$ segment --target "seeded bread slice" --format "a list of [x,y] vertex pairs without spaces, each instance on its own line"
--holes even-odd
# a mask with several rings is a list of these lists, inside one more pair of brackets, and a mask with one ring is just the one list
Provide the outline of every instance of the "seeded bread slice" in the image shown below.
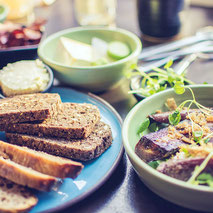
[[61,100],[59,94],[37,93],[35,94],[31,94],[16,96],[9,98],[1,99],[0,102],[0,125],[5,125],[13,123],[32,121],[39,120],[43,120],[47,118],[51,113],[57,110],[60,108]]
[[6,133],[7,140],[11,143],[29,147],[33,149],[43,151],[55,155],[74,159],[79,160],[86,161],[90,160],[99,156],[108,148],[109,148],[112,143],[112,135],[110,127],[106,124],[100,121],[95,127],[92,133],[85,139],[74,139],[70,140],[51,138],[39,137],[20,134]]
[[4,159],[1,155],[0,157],[0,176],[18,184],[32,188],[42,191],[50,191],[53,186],[57,183],[57,179],[51,176],[43,174],[32,169],[18,164],[8,159]]
[[76,178],[80,173],[83,167],[84,166],[80,163],[67,159],[50,155],[46,153],[33,150],[26,147],[22,147],[15,145],[10,144],[2,141],[0,141],[0,156],[4,157],[6,159],[10,159],[10,160],[23,166],[29,167],[39,172],[56,177],[64,178],[68,177],[72,178]]
[[20,213],[27,212],[37,204],[38,200],[32,193],[30,190],[25,187],[21,186],[10,181],[6,179],[2,178],[0,178],[0,212],[3,213]]
[[94,128],[95,124],[100,120],[100,113],[97,107],[91,104],[87,104],[85,103],[81,104],[75,103],[62,103],[62,110],[59,110],[57,114],[55,114],[43,121],[39,123],[23,123],[15,124],[1,125],[0,130],[10,132],[20,133],[32,135],[44,136],[62,138],[70,139],[73,138],[87,138]]

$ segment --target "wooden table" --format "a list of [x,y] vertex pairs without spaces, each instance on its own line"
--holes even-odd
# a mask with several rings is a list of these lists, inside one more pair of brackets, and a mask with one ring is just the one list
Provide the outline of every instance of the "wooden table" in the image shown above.
[[[76,212],[80,213],[91,212],[96,213],[115,212],[113,213],[127,212],[160,213],[158,212],[188,213],[193,211],[177,206],[161,198],[149,190],[138,178],[125,154],[124,155],[119,165],[114,173],[102,187],[85,199],[78,203],[62,211],[64,213]],[[78,26],[74,16],[72,0],[59,0],[50,7],[37,9],[37,13],[41,16],[46,17],[48,21],[46,28],[48,35],[63,29]],[[98,95],[110,103],[120,114],[123,120],[129,111],[137,102],[133,95],[128,95],[129,83],[127,80],[123,80],[118,87]],[[118,0],[117,14],[117,18],[116,22],[118,27],[123,28],[135,33],[140,37],[140,31],[137,24],[136,5],[134,0]],[[186,25],[186,35],[193,35],[199,28],[213,24],[213,9],[195,7],[191,7],[187,12],[188,17],[184,22]],[[213,63],[210,61],[204,61],[198,60],[189,68],[188,76],[197,83],[202,83],[206,81],[209,83],[213,83]]]

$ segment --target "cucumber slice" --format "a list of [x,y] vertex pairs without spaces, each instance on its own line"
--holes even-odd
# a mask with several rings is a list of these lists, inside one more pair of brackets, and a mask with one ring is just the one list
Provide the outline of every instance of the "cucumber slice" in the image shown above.
[[130,54],[130,48],[125,43],[118,41],[112,41],[114,42],[110,42],[108,46],[107,54],[114,59],[118,60],[121,59],[122,59],[126,57]]

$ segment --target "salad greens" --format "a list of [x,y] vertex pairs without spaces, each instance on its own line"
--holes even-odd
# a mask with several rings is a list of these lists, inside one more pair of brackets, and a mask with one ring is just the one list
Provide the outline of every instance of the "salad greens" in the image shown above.
[[190,87],[186,86],[182,86],[183,89],[182,90],[178,90],[178,93],[175,89],[175,92],[178,94],[182,94],[185,92],[185,88],[188,88],[190,91],[192,95],[193,99],[191,100],[186,100],[181,103],[173,113],[169,115],[169,120],[170,124],[175,126],[176,125],[180,122],[181,118],[181,117],[180,113],[183,108],[188,104],[188,105],[186,108],[189,120],[191,121],[192,125],[192,131],[194,139],[194,141],[200,144],[201,141],[205,143],[207,143],[209,138],[213,135],[213,132],[208,135],[205,137],[203,137],[203,128],[198,125],[196,126],[198,126],[200,130],[194,130],[194,126],[196,125],[192,119],[190,115],[189,111],[193,103],[194,104],[195,104],[201,112],[205,115],[209,115],[212,110],[202,105],[196,101],[195,96],[193,91]]
[[207,173],[200,174],[205,168],[207,165],[209,161],[213,156],[213,152],[212,150],[202,163],[201,165],[195,167],[195,169],[192,176],[191,177],[187,182],[197,185],[200,183],[205,184],[203,183],[207,183],[209,186],[213,187],[213,176],[212,178],[211,174],[207,174]]
[[[180,113],[183,108],[187,111],[187,116],[190,122],[191,122],[192,134],[192,138],[197,145],[200,146],[204,145],[209,142],[210,138],[213,137],[213,132],[209,133],[208,134],[204,136],[204,131],[201,126],[196,124],[193,120],[190,114],[190,109],[192,105],[192,104],[196,105],[199,110],[206,116],[212,115],[213,111],[213,110],[204,106],[197,102],[193,91],[189,86],[185,86],[182,84],[177,83],[179,84],[173,84],[177,86],[176,87],[176,89],[174,86],[174,91],[178,94],[183,94],[187,88],[188,89],[189,89],[192,95],[192,99],[190,100],[186,100],[181,103],[174,112],[169,115],[169,123],[173,126],[175,126],[179,124],[181,120],[181,115]],[[207,156],[201,164],[196,166],[192,174],[192,175],[187,182],[196,185],[207,185],[212,188],[213,188],[213,176],[209,173],[207,173],[203,172],[206,167],[213,156],[213,150],[210,150],[209,154]],[[151,131],[157,131],[159,128],[157,123],[152,123],[149,118],[146,118],[141,124],[138,129],[137,134],[142,134],[145,130],[149,129]],[[149,165],[155,169],[157,168],[162,161],[163,160],[159,160],[155,161],[152,161],[148,163]],[[182,147],[180,151],[184,152],[186,157],[191,157],[187,148]],[[167,65],[168,66],[171,64]],[[194,127],[196,126],[197,128]]]

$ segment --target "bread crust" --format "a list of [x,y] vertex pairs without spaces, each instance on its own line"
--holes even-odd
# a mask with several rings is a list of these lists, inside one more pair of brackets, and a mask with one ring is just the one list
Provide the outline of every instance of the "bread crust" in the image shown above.
[[14,162],[26,167],[32,168],[33,169],[44,174],[50,175],[55,177],[64,178],[70,177],[71,178],[76,178],[80,173],[84,166],[80,163],[67,159],[50,155],[46,153],[33,150],[26,147],[22,147],[15,145],[10,144],[2,141],[0,141],[0,156],[4,156],[3,157],[11,160]]
[[37,204],[38,200],[36,196],[34,195],[33,194],[30,189],[14,183],[4,178],[0,178],[0,212],[3,213],[15,213],[13,212],[20,213],[27,212],[30,210]]
[[43,174],[26,167],[20,165],[2,157],[0,157],[0,176],[18,184],[32,188],[42,191],[50,191],[51,189],[57,181],[57,179],[51,176]]
[[52,114],[55,110],[60,109],[61,105],[61,100],[59,95],[54,93],[50,94],[46,93],[39,93],[35,94],[31,94],[15,96],[11,98],[7,98],[0,100],[0,125],[5,126],[3,125],[8,125],[12,123],[16,123],[32,121],[44,120],[45,119]]
[[91,104],[63,103],[62,106],[62,110],[60,110],[56,113],[47,119],[41,122],[35,123],[22,123],[14,124],[0,125],[0,130],[3,131],[19,133],[41,136],[41,137],[45,136],[50,137],[65,138],[68,140],[74,138],[87,138],[93,130],[95,126],[95,124],[99,122],[100,118],[100,113],[97,107]]
[[105,150],[109,148],[112,143],[112,133],[110,127],[106,124],[100,121],[95,127],[94,131],[90,134],[88,138],[82,139],[76,139],[68,140],[52,138],[39,137],[13,133],[6,133],[6,138],[10,143],[28,147],[37,150],[43,151],[53,155],[60,156],[77,160],[86,161],[96,158],[102,154]]

